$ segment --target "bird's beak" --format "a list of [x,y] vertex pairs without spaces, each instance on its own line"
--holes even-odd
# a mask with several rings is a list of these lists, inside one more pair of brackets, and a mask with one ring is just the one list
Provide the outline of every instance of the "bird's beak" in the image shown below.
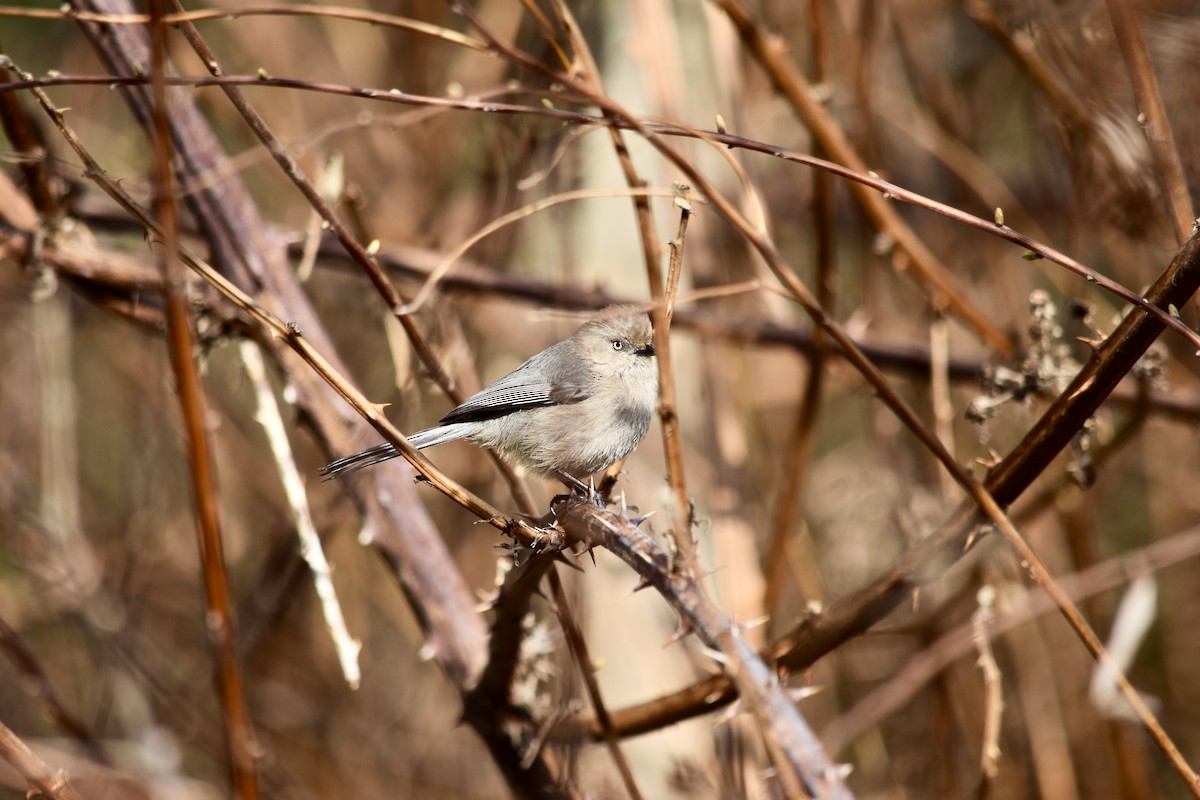
[[635,350],[635,354],[641,356],[655,356],[655,350],[652,342],[644,345],[636,349]]

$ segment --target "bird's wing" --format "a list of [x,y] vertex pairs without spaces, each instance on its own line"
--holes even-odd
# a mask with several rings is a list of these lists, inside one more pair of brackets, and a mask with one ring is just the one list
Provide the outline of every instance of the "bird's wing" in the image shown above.
[[535,356],[516,370],[469,398],[441,419],[441,424],[494,419],[524,409],[580,402],[590,396],[590,371],[569,348],[573,343],[564,341]]

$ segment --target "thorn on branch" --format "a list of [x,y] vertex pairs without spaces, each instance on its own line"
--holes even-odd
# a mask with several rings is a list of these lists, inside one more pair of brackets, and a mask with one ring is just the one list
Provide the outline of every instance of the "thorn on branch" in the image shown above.
[[644,514],[631,517],[626,517],[631,523],[637,527],[639,527],[646,521],[658,513],[658,509],[654,509]]
[[680,617],[676,628],[662,647],[665,649],[678,642],[693,632],[691,625]]

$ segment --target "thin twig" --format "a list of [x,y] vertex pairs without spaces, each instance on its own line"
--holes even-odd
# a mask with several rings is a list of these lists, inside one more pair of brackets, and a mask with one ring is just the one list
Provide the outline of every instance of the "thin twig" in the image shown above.
[[1114,31],[1128,70],[1140,111],[1139,120],[1142,124],[1159,182],[1167,201],[1178,242],[1182,243],[1190,233],[1195,217],[1186,175],[1163,102],[1144,35],[1138,9],[1128,0],[1106,0]]
[[1002,675],[990,645],[991,637],[988,631],[994,621],[995,589],[985,585],[978,593],[978,607],[971,619],[974,640],[978,654],[978,663],[984,682],[984,722],[980,761],[982,780],[978,796],[982,798],[988,795],[999,773],[1001,723],[1003,711],[1003,698]]
[[0,93],[0,120],[7,138],[18,157],[18,163],[31,199],[42,220],[52,221],[57,219],[61,210],[49,167],[49,145],[44,139],[41,129],[33,124],[22,105],[19,93]]
[[[778,603],[789,567],[798,564],[789,551],[796,520],[803,515],[805,476],[811,454],[831,348],[827,337],[819,327],[813,327],[804,389],[797,408],[792,436],[789,443],[769,532],[764,576],[763,611],[768,617],[768,635],[776,630]],[[836,279],[835,254],[836,241],[833,186],[829,173],[818,170],[813,173],[813,231],[815,244],[816,298],[822,309],[834,308]],[[811,66],[814,84],[824,82],[827,32],[822,2],[809,3],[809,20],[811,31]],[[820,578],[815,569],[796,565],[803,601],[823,601]],[[824,153],[818,142],[815,154],[821,157]]]
[[[164,24],[173,25],[185,22],[232,19],[251,16],[311,16],[362,22],[370,25],[411,31],[442,39],[448,43],[487,53],[489,48],[478,40],[449,29],[422,21],[373,11],[337,6],[298,6],[247,5],[238,7],[184,11],[172,14],[164,14],[161,18]],[[0,18],[11,17],[87,22],[108,25],[145,25],[151,22],[151,15],[133,13],[125,14],[98,13],[82,11],[68,7],[55,9],[0,7]]]
[[[500,216],[473,233],[457,246],[445,254],[438,265],[429,274],[412,300],[397,309],[399,314],[412,314],[421,309],[458,261],[476,244],[488,236],[507,226],[527,219],[536,214],[559,205],[588,199],[615,198],[678,197],[678,190],[643,187],[614,189],[587,189],[567,191],[545,197]],[[690,198],[697,201],[702,198]]]
[[224,557],[217,490],[209,440],[204,393],[194,361],[194,341],[187,297],[186,273],[177,261],[177,210],[174,197],[169,116],[166,81],[165,25],[162,21],[163,0],[150,0],[151,23],[150,28],[154,136],[153,140],[154,206],[162,245],[159,252],[164,279],[164,294],[170,355],[185,427],[190,471],[197,517],[197,531],[207,603],[207,622],[216,658],[234,789],[240,800],[256,800],[260,795],[255,757],[257,747],[246,701],[243,677],[236,650],[236,628]]
[[351,689],[357,689],[362,679],[358,659],[362,644],[349,633],[332,578],[332,572],[312,518],[303,482],[295,461],[279,409],[268,381],[262,355],[258,345],[248,340],[239,343],[239,353],[245,369],[254,387],[256,406],[255,418],[262,427],[271,447],[299,542],[299,552],[309,567],[326,626],[338,657],[344,678]]
[[613,727],[596,678],[594,663],[589,654],[585,637],[576,622],[560,577],[552,567],[547,575],[553,600],[562,623],[566,641],[579,668],[606,745],[616,766],[631,800],[641,800],[642,796],[631,768],[621,748],[619,738]]
[[[956,450],[954,432],[954,420],[957,412],[951,396],[949,369],[950,334],[948,321],[943,315],[936,315],[929,326],[930,378],[930,401],[936,434],[952,455]],[[941,480],[943,497],[948,502],[953,502],[953,482],[947,474],[943,472],[938,475]]]
[[668,244],[670,252],[666,285],[664,292],[666,303],[663,314],[665,323],[669,329],[672,323],[682,274],[683,251],[688,223],[692,211],[691,200],[687,195],[688,186],[678,184],[675,188],[675,206],[681,210],[677,235]]
[[56,688],[37,657],[4,618],[0,616],[0,649],[4,650],[36,697],[44,704],[46,713],[62,731],[81,744],[98,763],[107,763],[108,759],[94,734],[82,720],[64,704]]
[[71,783],[65,770],[54,771],[44,762],[9,728],[0,721],[0,758],[8,762],[25,780],[30,788],[29,797],[39,794],[50,800],[83,800]]
[[[670,242],[670,256],[666,285],[651,291],[656,303],[651,315],[661,313],[662,336],[656,331],[656,352],[659,362],[660,385],[659,414],[662,422],[664,448],[668,469],[668,478],[673,500],[674,538],[685,569],[694,570],[698,569],[692,531],[693,511],[687,492],[683,468],[682,441],[678,422],[674,375],[671,367],[669,331],[674,311],[675,296],[679,285],[689,218],[692,212],[687,200],[677,203],[680,214],[676,237]],[[664,359],[661,347],[666,349],[668,357]]]

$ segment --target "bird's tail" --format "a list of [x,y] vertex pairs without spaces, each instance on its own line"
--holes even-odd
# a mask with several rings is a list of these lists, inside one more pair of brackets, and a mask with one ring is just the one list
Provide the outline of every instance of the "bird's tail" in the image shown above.
[[[398,457],[399,453],[391,443],[385,442],[358,453],[341,458],[323,467],[319,472],[328,479],[339,477],[356,471]],[[471,426],[467,424],[449,424],[428,429],[415,433],[407,437],[410,444],[418,450],[466,437],[471,431]]]

